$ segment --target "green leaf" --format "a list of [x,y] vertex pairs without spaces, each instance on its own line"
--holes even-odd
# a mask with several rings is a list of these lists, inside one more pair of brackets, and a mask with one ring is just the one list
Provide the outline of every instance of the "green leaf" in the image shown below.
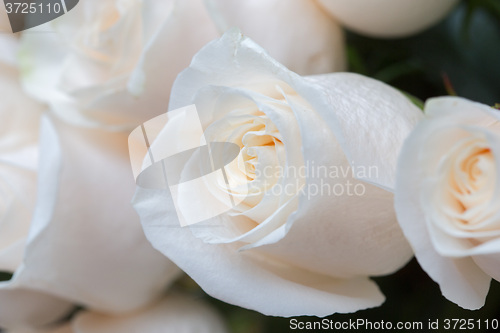
[[422,100],[417,97],[406,92],[405,91],[399,90],[399,91],[407,97],[412,103],[418,107],[423,111],[424,109],[425,102],[422,101]]
[[368,72],[365,64],[363,59],[356,48],[349,45],[347,47],[347,54],[348,64],[350,71],[361,74],[366,75],[368,74]]

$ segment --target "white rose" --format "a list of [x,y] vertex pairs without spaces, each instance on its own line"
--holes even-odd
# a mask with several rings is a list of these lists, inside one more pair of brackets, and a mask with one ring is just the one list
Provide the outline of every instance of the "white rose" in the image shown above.
[[219,314],[212,309],[209,305],[182,295],[171,294],[143,308],[137,310],[131,313],[116,315],[104,314],[89,310],[84,310],[79,312],[73,317],[69,323],[65,323],[52,328],[36,330],[27,330],[23,329],[10,331],[7,333],[112,333],[135,332],[147,333],[156,332],[197,333],[225,333],[227,330],[223,321]]
[[343,24],[354,31],[371,36],[380,37],[403,37],[417,33],[435,24],[440,20],[457,4],[458,0],[358,0],[319,0],[320,4]]
[[[36,180],[38,157],[38,128],[42,108],[23,94],[17,78],[18,72],[13,66],[17,43],[15,37],[3,33],[0,37],[0,89],[2,93],[2,99],[0,103],[0,272],[12,272],[21,264],[36,197]],[[72,304],[41,292],[25,289],[9,290],[10,284],[6,282],[0,282],[0,327],[10,324],[24,323],[31,325],[42,325],[54,320],[71,310]],[[24,311],[12,311],[18,304],[22,304]]]
[[399,222],[414,250],[421,267],[439,284],[444,297],[467,309],[477,309],[484,305],[491,278],[500,281],[500,202],[499,198],[500,180],[500,112],[488,106],[455,97],[444,97],[428,100],[425,109],[426,117],[415,129],[404,144],[399,160],[395,204]]
[[253,39],[275,58],[288,68],[300,74],[307,75],[342,71],[346,70],[346,64],[343,33],[342,29],[336,20],[322,9],[315,1],[263,0],[247,0],[243,1],[225,0],[205,0],[210,13],[220,33],[224,32],[233,27],[237,27],[247,36]]
[[[4,46],[0,66],[0,87],[2,94],[0,111],[0,271],[15,273],[11,280],[0,283],[0,327],[7,328],[44,324],[59,318],[71,309],[71,302],[105,312],[124,312],[143,306],[161,294],[166,285],[180,272],[173,264],[152,248],[144,236],[139,221],[129,202],[135,188],[129,165],[126,134],[77,128],[45,116],[40,117],[42,108],[23,93],[19,82],[17,69],[2,59],[5,53],[16,53],[16,41],[11,38],[8,43],[0,42]],[[0,41],[10,36],[2,35]]]
[[[179,196],[179,202],[173,202],[169,190],[138,188],[133,203],[141,218],[146,235],[153,245],[181,267],[209,294],[224,301],[267,314],[280,316],[311,315],[323,316],[336,312],[351,312],[380,305],[385,299],[369,276],[388,274],[395,271],[408,261],[412,253],[396,222],[391,193],[394,184],[397,154],[404,139],[421,117],[421,111],[396,90],[372,79],[353,74],[331,74],[323,76],[301,77],[290,71],[273,59],[259,46],[236,31],[229,31],[221,39],[207,45],[194,58],[191,66],[178,77],[172,90],[170,111],[194,103],[197,107],[207,142],[232,142],[241,148],[238,158],[229,165],[227,176],[233,187],[228,189],[219,177],[219,184],[207,183],[206,191],[215,195],[221,191],[230,192],[238,202],[237,185],[250,186],[250,193],[235,209],[202,223],[185,228],[179,227],[174,204],[186,205],[194,211],[202,207],[191,202],[210,198]],[[181,118],[169,122],[151,145],[151,149],[202,142],[200,137],[185,136],[190,124]],[[347,171],[346,175],[259,177],[259,171],[266,167],[312,172],[326,168],[340,172]],[[314,189],[322,186],[345,191],[343,195],[313,193]],[[362,195],[347,195],[348,183],[364,190]],[[366,174],[355,173],[360,179],[352,177],[353,165]],[[286,192],[272,193],[286,187]],[[370,166],[377,172],[367,172]],[[163,177],[155,182],[161,185]]]
[[[193,54],[209,41],[217,37],[217,32],[201,0],[88,0],[82,1],[70,12],[49,23],[56,33],[24,33],[21,57],[23,68],[24,84],[33,96],[51,105],[53,111],[70,122],[89,125],[107,125],[115,128],[133,126],[163,112],[168,104],[168,92],[177,74],[188,65]],[[47,29],[42,25],[39,30]]]
[[[88,126],[105,125],[115,129],[134,127],[148,119],[165,112],[170,89],[176,76],[188,66],[193,55],[206,43],[218,37],[221,29],[234,25],[240,26],[251,35],[263,41],[278,58],[299,71],[310,73],[327,72],[344,69],[344,50],[342,33],[337,23],[330,17],[322,12],[317,4],[310,2],[269,1],[235,6],[220,6],[200,0],[87,0],[81,2],[67,14],[49,23],[54,33],[23,33],[22,59],[24,83],[29,93],[38,99],[49,104],[54,112],[67,121]],[[46,30],[47,26],[41,26],[38,30]]]

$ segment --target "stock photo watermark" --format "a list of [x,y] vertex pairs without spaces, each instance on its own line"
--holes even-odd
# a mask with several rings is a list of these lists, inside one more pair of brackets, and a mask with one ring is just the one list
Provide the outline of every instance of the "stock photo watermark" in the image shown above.
[[[375,179],[379,177],[379,171],[377,166],[369,166],[357,165],[353,162],[347,165],[318,165],[313,161],[306,161],[303,165],[297,166],[289,165],[265,166],[261,169],[257,168],[255,172],[255,179],[263,179],[263,187],[269,190],[271,194],[278,196],[284,195],[291,196],[297,193],[309,200],[316,196],[363,196],[366,192],[366,185],[356,179]],[[287,180],[280,183],[271,182],[275,179]],[[304,179],[309,179],[308,183],[304,184]]]
[[383,320],[373,321],[363,318],[343,320],[338,321],[326,318],[319,320],[307,320],[305,321],[294,318],[289,320],[289,329],[296,331],[310,330],[321,331],[358,331],[386,331],[390,330],[405,331],[447,331],[470,330],[474,331],[485,330],[498,330],[500,327],[500,321],[497,319],[467,319],[463,318],[459,319],[429,319],[426,321],[394,321]]
[[0,20],[8,20],[9,24],[2,23],[0,27],[0,32],[6,33],[8,32],[15,33],[27,30],[51,21],[67,13],[75,7],[79,2],[79,0],[3,0],[3,5],[0,5]]
[[[227,179],[227,165],[236,159],[240,150],[237,144],[226,142],[207,142],[198,113],[194,104],[186,107],[168,112],[150,120],[134,130],[129,137],[129,150],[134,176],[138,185],[145,188],[152,188],[169,189],[172,198],[180,225],[185,226],[202,222],[227,212],[242,202],[246,196],[246,190],[238,197],[230,194],[234,189]],[[215,184],[221,182],[227,187],[227,192],[220,191],[216,193],[212,192],[206,184]]]

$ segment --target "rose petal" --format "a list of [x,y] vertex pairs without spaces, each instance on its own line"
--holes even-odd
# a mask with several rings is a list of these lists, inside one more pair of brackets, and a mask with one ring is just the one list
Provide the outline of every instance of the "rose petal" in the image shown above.
[[25,169],[36,170],[37,160],[36,146],[38,141],[38,130],[40,117],[43,107],[31,99],[25,94],[19,81],[19,72],[15,64],[15,55],[17,51],[17,40],[10,39],[9,36],[0,35],[0,49],[2,49],[2,56],[0,59],[0,89],[3,95],[0,105],[0,116],[2,120],[0,124],[0,161],[4,163],[21,167]]
[[74,332],[83,333],[110,333],[133,332],[173,332],[186,333],[190,332],[203,333],[223,333],[227,331],[221,317],[212,309],[201,301],[190,298],[186,296],[176,295],[169,295],[156,303],[132,313],[119,316],[113,316],[101,314],[89,311],[77,315],[72,324]]
[[2,93],[2,99],[0,103],[0,162],[0,270],[12,272],[18,267],[22,259],[25,241],[33,212],[36,192],[36,172],[38,164],[38,128],[42,107],[25,95],[19,81],[19,75],[15,62],[18,41],[14,36],[4,34],[0,36],[0,47],[2,51],[0,58],[0,89]]
[[457,123],[458,123],[485,128],[496,133],[500,134],[500,112],[483,104],[475,102],[459,97],[446,96],[446,97],[433,98],[428,100],[425,105],[425,114],[429,117],[434,118],[438,116],[441,117],[449,116]]
[[27,329],[31,327],[41,326],[49,324],[61,318],[69,313],[73,306],[71,303],[50,295],[44,293],[28,289],[14,287],[8,282],[4,283],[0,283],[0,328],[9,329]]
[[346,280],[335,279],[285,264],[238,251],[231,245],[212,245],[195,238],[189,229],[180,227],[175,219],[168,219],[176,211],[168,191],[138,188],[133,201],[135,209],[140,214],[144,229],[148,238],[156,248],[165,253],[185,271],[209,294],[226,302],[261,312],[267,315],[284,316],[309,315],[324,316],[336,312],[346,313],[380,305],[384,299],[376,284],[365,278]]
[[[220,38],[208,44],[194,56],[189,67],[180,73],[173,86],[168,110],[174,110],[193,103],[194,98],[201,88],[209,86],[233,86],[238,87],[258,86],[263,83],[275,82],[293,80],[303,80],[300,76],[291,72],[268,55],[269,54],[251,40],[245,37],[236,29],[231,29]],[[203,109],[203,105],[196,105],[198,110]],[[207,117],[204,113],[200,112],[200,117]],[[241,66],[244,62],[245,66]]]
[[135,185],[127,154],[127,138],[125,134],[77,128],[45,118],[43,122],[38,200],[29,237],[23,265],[13,278],[17,285],[46,291],[99,310],[113,312],[128,311],[144,305],[155,297],[178,274],[178,270],[173,264],[152,248],[143,235],[138,219],[129,202]]
[[[287,224],[290,230],[284,239],[274,244],[263,247],[259,251],[268,253],[289,263],[331,276],[345,277],[388,274],[398,269],[411,258],[412,253],[397,224],[393,208],[392,194],[375,186],[358,181],[353,176],[361,170],[356,162],[355,166],[359,169],[352,168],[346,160],[342,149],[336,141],[334,133],[328,128],[328,124],[312,109],[306,109],[293,101],[294,97],[288,96],[289,102],[294,110],[302,135],[302,150],[309,170],[306,174],[313,175],[306,179],[307,184],[301,196],[298,210],[288,218]],[[383,109],[379,112],[368,113],[359,115],[361,120],[354,136],[351,132],[349,138],[364,135],[363,122],[368,129],[372,119],[377,119]],[[331,115],[338,114],[342,117],[342,96],[335,99],[337,108],[331,110]],[[385,142],[390,146],[403,141],[396,134],[396,138],[378,141],[382,148]],[[397,118],[397,114],[390,118],[409,128],[409,123]],[[351,115],[359,113],[353,98]],[[392,135],[384,130],[380,131],[382,136]],[[317,142],[328,142],[326,154],[325,146]],[[321,175],[321,170],[328,170],[328,175]],[[346,86],[349,82],[348,76],[345,81]],[[372,177],[378,176],[376,171]],[[367,153],[365,158],[371,158]],[[405,114],[402,107],[401,114]],[[367,167],[372,166],[366,162]]]
[[[498,252],[493,254],[487,255],[478,255],[472,257],[475,263],[487,274],[491,276],[494,280],[500,281],[500,256]],[[496,244],[498,250],[498,244]]]
[[[130,25],[115,27],[116,31],[107,32],[116,43],[133,48],[125,51],[116,49],[118,60],[112,62],[113,66],[118,62],[130,63],[130,71],[109,77],[104,74],[112,71],[114,67],[110,66],[99,69],[92,65],[94,76],[81,69],[93,62],[91,57],[83,57],[80,53],[72,54],[72,49],[58,33],[46,34],[24,34],[22,42],[21,59],[25,87],[31,95],[49,104],[53,112],[66,121],[81,125],[96,127],[105,126],[116,129],[132,128],[153,117],[165,112],[168,101],[168,92],[177,74],[188,65],[193,54],[207,42],[218,36],[216,29],[207,13],[202,0],[149,1],[137,2],[142,5],[142,12],[131,6],[127,12],[119,13],[143,30],[142,45],[128,43]],[[94,20],[99,11],[99,1],[90,1],[87,6],[80,5],[63,17],[55,21],[62,31],[75,31],[86,25],[87,20]],[[76,85],[78,89],[68,89]],[[64,80],[69,77],[71,82]]]
[[319,85],[324,88],[328,102],[322,107],[316,109],[322,118],[334,129],[339,123],[341,131],[335,132],[337,139],[341,144],[348,161],[354,167],[376,168],[378,172],[369,174],[365,177],[357,177],[360,179],[374,184],[389,191],[393,191],[394,187],[397,160],[398,154],[405,139],[414,127],[423,117],[422,112],[407,98],[397,90],[379,81],[356,74],[348,73],[337,73],[305,78],[309,82]]

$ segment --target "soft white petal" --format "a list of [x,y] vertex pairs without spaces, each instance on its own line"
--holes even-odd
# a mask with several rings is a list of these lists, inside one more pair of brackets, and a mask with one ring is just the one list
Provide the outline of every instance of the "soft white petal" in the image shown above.
[[[341,73],[303,78],[285,68],[251,40],[234,30],[225,34],[222,38],[207,45],[194,57],[190,67],[180,74],[173,87],[169,109],[173,110],[193,103],[194,97],[202,87],[213,85],[251,87],[258,86],[270,81],[282,80],[292,87],[298,94],[305,98],[327,123],[341,145],[350,163],[366,166],[378,166],[379,172],[377,179],[363,179],[386,189],[392,190],[394,186],[396,158],[402,142],[414,126],[423,116],[420,110],[398,91],[378,81],[355,74]],[[376,131],[372,128],[384,128],[384,131]],[[203,109],[203,105],[197,105],[197,109]]]
[[355,188],[363,188],[363,195],[349,195],[335,196],[334,191],[348,191],[348,184],[339,182],[340,187],[330,187],[332,192],[321,196],[314,195],[317,188],[321,189],[321,184],[310,183],[304,199],[309,195],[313,200],[303,201],[298,210],[288,219],[289,231],[271,244],[256,249],[257,252],[264,253],[302,267],[331,276],[347,278],[362,275],[385,275],[396,271],[406,264],[413,254],[397,223],[392,206],[393,194],[369,184],[364,184],[352,179],[346,178],[350,183],[350,191],[354,192],[354,186],[363,186]]
[[24,92],[20,83],[19,72],[12,59],[17,51],[17,42],[0,33],[0,47],[2,55],[0,58],[0,89],[2,92],[2,98],[0,102],[0,117],[2,120],[0,123],[0,162],[17,165],[27,169],[36,169],[37,158],[37,154],[30,151],[37,145],[39,120],[43,107],[34,101],[28,96]]
[[176,213],[169,192],[165,190],[144,189],[138,188],[134,200],[134,206],[140,215],[146,235],[159,251],[167,255],[195,280],[208,294],[229,303],[258,311],[267,315],[284,316],[310,315],[325,316],[335,312],[346,313],[380,305],[385,299],[374,283],[366,278],[361,278],[346,280],[336,279],[301,269],[282,262],[264,258],[245,252],[241,253],[232,245],[207,244],[195,237],[188,228],[181,228],[175,219],[168,218]]
[[303,75],[326,73],[345,70],[346,66],[343,33],[335,19],[327,14],[313,1],[263,0],[238,1],[226,0],[207,0],[207,6],[221,33],[232,27],[238,27],[246,35],[254,40],[265,49],[276,59],[292,70]]
[[321,86],[325,91],[327,102],[323,108],[317,108],[318,112],[332,129],[339,123],[340,131],[335,133],[351,166],[356,167],[375,167],[377,171],[360,178],[390,191],[394,189],[397,159],[399,152],[404,141],[423,115],[420,109],[401,93],[395,89],[379,81],[356,74],[348,73],[338,73],[305,78],[311,83]]
[[2,93],[2,98],[0,102],[0,237],[0,270],[12,272],[18,267],[21,261],[24,249],[24,244],[33,212],[36,192],[36,172],[38,161],[38,128],[42,107],[25,95],[19,81],[19,73],[15,65],[15,57],[18,41],[14,36],[0,33],[0,47],[2,51],[0,57],[0,89]]
[[[207,13],[202,0],[176,0],[169,7],[162,22],[147,40],[142,53],[136,65],[127,81],[127,89],[120,89],[110,94],[102,94],[85,106],[84,113],[88,118],[96,119],[100,122],[115,125],[118,121],[132,127],[163,113],[167,110],[169,93],[176,76],[188,65],[193,55],[204,45],[218,36],[216,29]],[[150,21],[147,14],[153,11],[162,13],[162,8],[158,8],[158,1],[147,1],[144,5],[144,22]]]
[[[58,121],[53,122],[44,118],[42,136],[38,199],[23,265],[13,278],[18,285],[43,290],[99,310],[111,312],[129,311],[145,304],[155,298],[177,274],[178,270],[173,264],[152,248],[142,233],[138,218],[130,203],[135,184],[130,168],[127,149],[127,139],[126,134],[77,128]],[[56,153],[60,148],[60,156]]]
[[[92,57],[73,51],[74,45],[70,43],[58,33],[24,35],[20,57],[23,70],[23,77],[26,88],[33,96],[49,104],[53,112],[68,122],[93,127],[106,126],[116,129],[132,128],[153,117],[161,114],[166,111],[170,89],[177,74],[189,65],[190,58],[205,44],[219,35],[206,10],[202,0],[189,0],[153,1],[149,0],[142,2],[136,1],[123,15],[128,21],[118,26],[106,36],[101,36],[102,40],[111,39],[117,46],[122,44],[128,48],[124,50],[117,49],[111,65],[128,64],[125,71],[119,75],[113,75],[112,66],[102,68],[95,65]],[[85,27],[92,28],[91,23],[99,13],[98,1],[88,1],[88,6],[81,4],[56,22],[62,32],[71,31],[79,35]],[[131,40],[128,30],[137,34],[142,29],[142,35]],[[80,68],[91,68],[93,75],[89,75],[89,71]]]
[[[75,110],[69,109],[72,101],[66,96],[57,90],[57,85],[62,73],[61,59],[63,59],[67,56],[68,52],[64,47],[63,41],[58,38],[58,34],[54,33],[37,33],[37,31],[45,29],[45,25],[33,28],[32,32],[28,33],[22,34],[21,43],[18,57],[22,75],[23,85],[28,94],[34,98],[42,102],[61,103],[68,106],[67,113],[76,114]],[[72,13],[77,11],[70,11]]]
[[35,203],[36,193],[36,173],[31,170],[27,170],[15,165],[5,164],[0,153],[0,270],[12,272],[16,270],[21,261],[24,250],[25,240],[29,230]]
[[447,96],[445,97],[432,98],[426,101],[425,108],[425,113],[428,117],[433,118],[449,116],[456,119],[456,123],[460,123],[466,125],[482,127],[494,132],[500,134],[500,112],[486,105],[468,100],[464,98],[458,97]]
[[[472,257],[474,261],[483,271],[494,279],[500,282],[500,255],[497,251],[497,253],[486,255],[480,255]],[[498,245],[497,248],[498,250]]]
[[74,333],[112,333],[133,332],[156,333],[166,332],[187,333],[221,333],[228,332],[221,317],[210,306],[199,300],[194,299],[187,296],[172,294],[151,305],[128,314],[114,316],[102,314],[90,311],[86,311],[77,315],[72,324]]
[[[201,88],[209,86],[244,87],[258,87],[262,84],[267,84],[266,89],[269,85],[269,80],[276,82],[281,79],[286,82],[290,80],[303,80],[300,76],[291,72],[271,57],[268,53],[249,38],[245,38],[239,30],[231,29],[220,38],[204,46],[193,58],[189,67],[180,73],[173,85],[169,106],[169,110],[174,110],[191,104],[194,98]],[[198,110],[204,107],[197,105]]]
[[376,37],[402,37],[417,33],[431,26],[436,23],[444,17],[459,0],[379,0],[375,1],[357,0],[317,0],[330,14],[336,18],[347,27],[359,33]]

